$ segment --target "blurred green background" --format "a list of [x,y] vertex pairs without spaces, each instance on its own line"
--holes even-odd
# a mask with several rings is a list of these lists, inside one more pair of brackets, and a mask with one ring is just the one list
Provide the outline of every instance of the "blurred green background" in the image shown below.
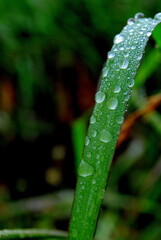
[[[146,17],[153,17],[157,12],[161,12],[161,1],[157,0],[76,0],[13,0],[0,0],[0,157],[1,161],[0,174],[0,229],[7,228],[25,228],[29,227],[67,229],[69,220],[76,180],[76,169],[81,157],[83,143],[94,102],[94,95],[97,88],[100,72],[107,57],[107,53],[112,46],[114,36],[119,33],[129,18],[134,16],[138,12],[144,12]],[[151,39],[137,76],[135,90],[130,101],[125,127],[128,133],[119,145],[115,154],[108,185],[101,211],[96,234],[96,240],[156,240],[161,239],[161,121],[160,93],[161,85],[161,43],[154,41],[155,34]],[[131,113],[132,125],[128,129],[128,117]],[[151,111],[147,114],[146,107],[151,106]],[[137,114],[140,108],[144,109],[139,116]],[[157,99],[156,105],[148,97],[153,100]],[[161,38],[160,31],[156,32]]]

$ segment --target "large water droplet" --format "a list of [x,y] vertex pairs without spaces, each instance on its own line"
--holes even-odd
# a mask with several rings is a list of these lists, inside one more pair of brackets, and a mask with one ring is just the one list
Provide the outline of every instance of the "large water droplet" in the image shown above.
[[105,99],[105,93],[104,93],[100,91],[98,91],[95,96],[95,101],[98,103],[102,103]]
[[134,18],[129,18],[127,22],[128,25],[133,25],[135,21]]
[[78,172],[79,176],[86,177],[92,175],[94,173],[94,169],[92,165],[91,167],[91,165],[87,163],[82,159],[82,160],[78,168]]
[[88,146],[90,142],[90,140],[87,136],[85,139],[85,146]]
[[134,79],[130,79],[128,82],[128,86],[131,87],[133,87],[135,82]]
[[124,59],[119,66],[121,70],[122,69],[126,69],[127,68],[129,63],[128,59]]
[[110,98],[107,103],[108,108],[112,110],[116,109],[118,105],[118,101],[117,98]]
[[157,13],[154,17],[154,19],[159,20],[161,20],[161,12],[159,13]]
[[107,130],[103,129],[105,130],[102,130],[99,134],[99,140],[102,142],[107,143],[111,141],[112,137],[111,133]]
[[91,116],[90,120],[90,124],[94,124],[96,122],[96,118],[93,116]]
[[114,41],[115,44],[121,43],[124,39],[124,36],[120,34],[119,34],[115,36]]
[[108,73],[108,71],[106,67],[104,69],[103,67],[102,73],[102,77],[106,77]]
[[123,116],[119,116],[118,118],[117,116],[117,123],[122,124],[124,120],[124,117]]
[[122,88],[118,85],[116,86],[115,87],[113,92],[115,93],[119,93],[121,89]]
[[115,56],[115,53],[114,53],[110,51],[109,53],[108,51],[108,58],[111,59]]
[[140,18],[144,18],[144,14],[140,12],[139,12],[135,14],[134,19],[136,19],[136,20]]

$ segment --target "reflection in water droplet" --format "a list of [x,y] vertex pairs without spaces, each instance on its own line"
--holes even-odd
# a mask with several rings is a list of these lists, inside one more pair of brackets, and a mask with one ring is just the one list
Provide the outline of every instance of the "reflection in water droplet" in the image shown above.
[[86,136],[85,142],[85,146],[88,146],[90,142],[90,139],[87,137]]
[[159,20],[161,20],[161,12],[159,13],[157,13],[154,17],[154,19]]
[[102,77],[106,77],[108,73],[108,71],[106,67],[104,69],[103,67],[102,73]]
[[120,34],[119,34],[115,36],[114,41],[115,44],[121,43],[124,39],[124,36]]
[[133,25],[135,21],[134,18],[129,18],[127,22],[128,25]]
[[107,143],[111,141],[112,137],[111,133],[107,130],[103,129],[105,130],[102,130],[99,134],[99,140],[102,142]]
[[115,53],[111,52],[108,52],[108,58],[111,59],[115,56]]
[[93,116],[91,116],[90,120],[90,124],[94,124],[96,122],[96,118]]
[[94,169],[91,165],[87,163],[82,159],[82,160],[78,168],[78,175],[84,177],[86,177],[92,175],[94,173]]
[[119,116],[117,119],[117,123],[122,124],[124,120],[124,117],[123,116]]
[[107,104],[108,108],[112,110],[116,109],[118,105],[118,102],[117,98],[110,98]]
[[99,91],[98,91],[95,96],[95,101],[98,103],[102,103],[105,99],[105,94],[103,92]]
[[127,68],[129,63],[128,59],[124,59],[122,63],[119,65],[120,69],[126,69]]
[[134,17],[136,20],[140,18],[144,18],[144,14],[140,12],[136,13]]
[[122,88],[118,85],[119,86],[115,86],[114,91],[114,93],[119,93],[121,89]]

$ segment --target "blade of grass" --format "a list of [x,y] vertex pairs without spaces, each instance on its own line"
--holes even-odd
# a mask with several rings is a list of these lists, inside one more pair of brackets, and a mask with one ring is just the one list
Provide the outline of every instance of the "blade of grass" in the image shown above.
[[148,18],[138,18],[139,14],[136,14],[135,19],[129,19],[128,24],[114,39],[114,44],[111,50],[108,54],[108,59],[106,65],[103,69],[102,74],[102,80],[100,88],[95,97],[96,103],[91,119],[87,137],[86,136],[83,158],[78,169],[78,179],[71,219],[69,231],[69,240],[89,240],[93,239],[97,220],[106,185],[111,163],[120,129],[131,93],[131,89],[134,84],[134,78],[145,48],[146,44],[151,33],[155,26],[160,23],[159,14],[154,19]]
[[34,238],[41,239],[50,238],[54,240],[63,240],[67,239],[67,233],[62,231],[51,230],[41,229],[29,229],[21,230],[23,229],[19,229],[15,230],[1,230],[0,233],[0,239],[23,239]]

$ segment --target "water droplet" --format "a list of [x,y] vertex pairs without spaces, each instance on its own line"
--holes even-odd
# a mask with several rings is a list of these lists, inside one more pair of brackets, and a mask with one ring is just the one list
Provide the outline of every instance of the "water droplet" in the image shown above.
[[135,82],[134,83],[134,79],[132,79],[128,81],[128,85],[129,87],[133,87]]
[[78,168],[78,172],[79,176],[86,177],[92,175],[94,173],[94,169],[91,165],[87,163],[82,159],[82,160]]
[[142,52],[137,58],[139,60],[141,60],[142,56]]
[[154,17],[154,19],[159,20],[161,20],[161,12],[159,13],[157,13]]
[[86,155],[87,157],[91,157],[91,152],[87,152]]
[[124,117],[123,116],[119,116],[118,118],[117,116],[117,123],[122,124],[124,120]]
[[108,108],[112,110],[116,109],[118,105],[118,102],[117,98],[110,98],[107,104]]
[[136,46],[134,44],[131,48],[132,50],[136,49]]
[[105,99],[105,94],[103,92],[99,91],[98,91],[95,96],[95,101],[98,103],[102,103]]
[[94,179],[92,179],[92,184],[96,184],[96,180]]
[[92,137],[96,137],[97,133],[97,131],[95,130],[91,130],[91,135]]
[[125,59],[127,57],[129,57],[129,53],[128,52],[124,54]]
[[115,56],[115,53],[114,53],[110,51],[109,53],[108,51],[108,58],[111,59]]
[[130,98],[130,94],[127,94],[125,97],[125,101],[128,101]]
[[121,89],[122,88],[118,85],[119,86],[115,86],[114,91],[114,93],[119,93]]
[[136,20],[140,18],[144,18],[144,14],[140,12],[139,12],[135,14],[134,19],[136,19]]
[[103,67],[102,73],[102,77],[106,77],[108,73],[108,71],[106,67],[104,69]]
[[120,69],[126,69],[127,68],[129,63],[128,59],[124,59],[120,65],[119,64]]
[[111,141],[112,137],[111,133],[107,130],[103,129],[105,130],[102,130],[99,134],[99,140],[102,142],[107,143]]
[[85,139],[85,146],[88,146],[90,142],[90,140],[87,136]]
[[115,44],[121,43],[124,39],[124,36],[120,34],[119,34],[115,36],[114,41]]
[[152,33],[151,32],[147,32],[146,36],[147,34],[147,37],[150,37]]
[[134,18],[129,18],[127,22],[128,25],[133,25],[135,21]]
[[90,124],[94,124],[96,122],[96,118],[93,116],[91,116],[90,120]]
[[105,192],[105,190],[104,189],[100,189],[98,193],[98,197],[99,199],[103,199]]

